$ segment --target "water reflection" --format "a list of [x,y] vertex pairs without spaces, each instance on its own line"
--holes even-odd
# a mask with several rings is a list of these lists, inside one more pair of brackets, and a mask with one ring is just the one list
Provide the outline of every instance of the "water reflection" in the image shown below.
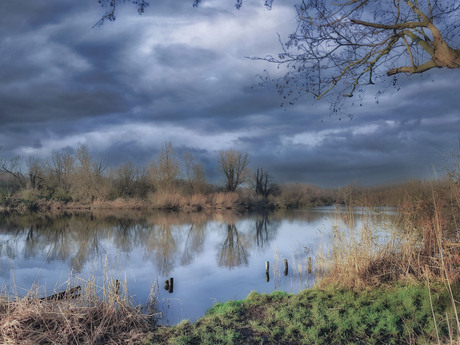
[[[203,213],[147,213],[132,211],[67,213],[32,216],[22,216],[15,214],[0,214],[0,286],[8,288],[16,284],[25,291],[35,283],[44,283],[52,289],[57,281],[61,283],[68,279],[69,275],[77,273],[83,277],[101,277],[109,275],[111,280],[127,280],[130,294],[136,295],[140,303],[147,300],[152,284],[174,278],[174,292],[158,289],[159,308],[168,315],[168,321],[176,322],[184,318],[194,320],[200,316],[216,301],[245,298],[252,290],[271,292],[275,289],[282,289],[289,292],[297,292],[313,283],[316,267],[311,275],[306,276],[308,256],[313,256],[325,231],[329,231],[334,224],[347,222],[347,217],[338,216],[338,220],[330,216],[331,209],[305,211],[282,211],[273,213],[237,215],[230,213],[209,214]],[[289,272],[285,277],[283,271],[283,259],[289,259]],[[265,271],[265,261],[270,261],[270,272]],[[305,253],[305,247],[311,248],[310,252]]]
[[114,214],[94,213],[81,213],[79,214],[67,214],[39,216],[35,217],[12,214],[3,214],[0,218],[0,243],[4,254],[10,261],[20,256],[27,260],[43,255],[48,263],[56,260],[68,262],[70,268],[75,272],[80,272],[85,265],[97,258],[103,258],[107,253],[104,245],[109,242],[118,252],[128,255],[134,250],[141,251],[145,260],[152,262],[160,275],[167,276],[177,265],[187,266],[202,252],[206,238],[210,233],[207,229],[208,224],[213,223],[216,217],[223,228],[224,235],[221,242],[217,247],[217,265],[229,269],[242,266],[247,266],[250,255],[250,249],[254,247],[265,247],[276,235],[279,221],[270,221],[268,214],[258,215],[252,221],[253,225],[244,231],[239,231],[237,227],[238,218],[233,214],[205,217],[201,214],[192,214],[182,215],[166,213],[158,213],[147,215],[136,214],[129,219],[125,216],[119,217]]
[[[134,250],[142,252],[144,259],[153,263],[158,273],[166,277],[177,266],[189,266],[195,258],[203,252],[206,239],[213,232],[208,229],[210,224],[220,224],[222,236],[217,246],[216,258],[218,266],[229,269],[247,266],[253,249],[268,247],[276,236],[281,221],[305,221],[309,223],[328,219],[323,212],[284,212],[246,216],[245,221],[250,224],[242,232],[237,225],[245,217],[237,217],[233,214],[207,215],[203,213],[180,214],[176,213],[157,213],[150,214],[136,213],[120,214],[100,212],[35,216],[22,216],[14,214],[0,214],[0,242],[2,249],[2,255],[12,261],[19,257],[30,259],[43,255],[47,262],[57,261],[65,261],[74,272],[80,272],[85,265],[108,254],[105,246],[108,242],[119,253],[125,253],[127,257]],[[356,227],[355,221],[360,220],[359,216],[349,217],[348,213],[342,213],[337,216],[350,228]]]
[[249,244],[249,239],[243,234],[239,234],[235,224],[227,224],[226,238],[221,248],[219,258],[219,266],[228,268],[230,269],[234,267],[243,266],[248,266],[248,257],[247,248]]
[[194,258],[198,255],[203,251],[204,242],[205,238],[205,223],[192,223],[189,227],[186,238],[185,242],[184,249],[181,259],[181,265],[185,266],[190,264]]

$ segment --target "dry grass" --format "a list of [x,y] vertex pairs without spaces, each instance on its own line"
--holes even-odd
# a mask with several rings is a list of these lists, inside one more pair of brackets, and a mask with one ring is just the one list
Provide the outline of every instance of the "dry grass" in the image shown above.
[[97,209],[146,209],[148,204],[144,201],[139,199],[127,198],[119,198],[109,201],[96,201],[91,204],[91,207]]
[[[330,246],[326,249],[326,255],[321,255],[322,259],[327,261],[320,264],[327,271],[327,275],[323,277],[322,283],[327,283],[338,281],[348,286],[357,288],[374,287],[386,282],[392,282],[398,279],[409,270],[406,266],[407,262],[401,259],[407,256],[407,252],[414,243],[409,237],[400,238],[389,220],[381,220],[379,228],[375,226],[377,216],[369,209],[365,209],[364,214],[357,220],[352,208],[342,210],[338,209],[333,216],[334,222],[332,230]],[[387,232],[381,228],[386,228]]]
[[249,207],[249,202],[236,193],[232,192],[222,192],[201,194],[199,193],[191,194],[183,193],[179,191],[172,191],[168,192],[155,192],[149,193],[146,199],[132,198],[118,198],[113,200],[107,199],[96,199],[93,201],[64,201],[40,199],[30,201],[18,199],[16,204],[7,205],[3,204],[0,205],[0,211],[15,211],[21,213],[38,212],[49,212],[67,210],[92,210],[119,209],[140,210],[157,209],[183,211],[217,210],[228,209],[243,209]]
[[[373,288],[385,284],[400,282],[415,284],[425,284],[429,289],[432,284],[443,285],[450,297],[451,314],[440,320],[433,315],[435,325],[449,329],[449,339],[437,339],[438,344],[460,344],[458,337],[460,333],[459,309],[460,301],[460,235],[458,217],[460,217],[460,193],[457,179],[449,184],[444,183],[442,188],[431,187],[430,195],[426,193],[427,188],[416,190],[404,198],[399,209],[399,216],[396,222],[389,219],[381,219],[380,227],[375,227],[375,214],[370,207],[362,208],[363,212],[359,219],[351,206],[335,211],[331,243],[322,257],[327,274],[320,279],[320,285],[335,284],[345,285],[357,289]],[[437,302],[433,300],[431,304],[433,311]],[[349,205],[356,204],[349,201]]]
[[239,197],[237,193],[222,193],[202,194],[184,195],[180,193],[157,193],[149,194],[149,207],[157,209],[165,209],[187,211],[213,210],[230,209],[238,208],[239,204]]
[[60,300],[45,300],[38,298],[38,288],[32,289],[25,297],[11,299],[4,297],[0,304],[0,344],[22,344],[26,345],[49,344],[139,344],[154,324],[154,320],[152,316],[131,304],[129,299],[116,294],[114,289],[106,289],[102,291],[95,286],[93,282],[87,282],[80,297]]
[[187,197],[182,195],[179,193],[169,193],[155,192],[157,193],[150,194],[148,198],[151,207],[157,209],[171,209],[178,210],[184,207],[187,203]]
[[377,286],[381,284],[401,280],[421,281],[427,278],[445,280],[449,283],[457,282],[460,278],[460,247],[458,242],[453,242],[451,238],[443,236],[442,229],[439,224],[433,227],[423,228],[423,233],[412,231],[400,231],[389,219],[383,222],[380,229],[376,228],[372,219],[376,215],[367,213],[356,225],[351,212],[344,214],[338,212],[335,216],[335,223],[332,227],[332,238],[327,254],[323,256],[322,266],[325,266],[328,273],[323,280],[328,281],[332,280],[341,282],[348,286],[361,288]]
[[233,208],[237,206],[238,198],[238,194],[229,192],[227,193],[217,193],[211,194],[209,198],[208,199],[208,203],[209,203],[214,207],[212,208],[221,209],[229,209]]
[[[442,280],[449,284],[460,281],[460,195],[459,178],[451,178],[450,180],[436,181],[418,184],[418,188],[407,188],[404,197],[399,201],[398,216],[396,220],[380,218],[380,230],[374,226],[376,217],[382,217],[374,212],[372,207],[361,207],[362,213],[358,218],[353,207],[358,201],[354,199],[352,190],[343,199],[347,201],[345,207],[338,209],[334,216],[333,236],[327,257],[329,274],[327,279],[336,279],[352,286],[373,286],[402,279],[419,281],[427,279]],[[366,200],[365,194],[358,200]]]

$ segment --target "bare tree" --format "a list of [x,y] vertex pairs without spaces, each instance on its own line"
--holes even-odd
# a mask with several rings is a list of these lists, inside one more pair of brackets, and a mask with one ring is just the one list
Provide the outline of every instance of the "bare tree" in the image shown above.
[[257,194],[261,195],[266,198],[270,194],[272,183],[272,178],[270,174],[266,171],[265,172],[262,168],[258,168],[255,173],[253,179],[253,187],[256,193]]
[[[282,77],[273,79],[268,75],[264,76],[262,84],[275,82],[279,93],[291,103],[306,93],[314,94],[317,100],[333,94],[336,104],[341,97],[336,96],[352,97],[358,91],[363,91],[366,86],[386,79],[396,83],[397,74],[418,74],[436,68],[460,69],[460,51],[458,46],[460,3],[456,0],[397,0],[391,1],[369,0],[300,0],[296,7],[298,24],[296,30],[282,46],[282,51],[277,56],[269,55],[263,58],[255,57],[280,65],[287,65],[287,73]],[[118,6],[127,0],[97,0],[102,7],[106,8],[106,13],[97,24],[101,24],[106,20],[113,21]],[[150,3],[144,0],[132,1],[141,15]],[[265,6],[271,10],[273,0],[265,0]],[[242,6],[243,0],[234,0],[237,9]],[[191,0],[194,7],[198,6],[201,0]]]
[[81,198],[94,200],[97,197],[103,197],[102,186],[102,181],[103,173],[107,166],[107,164],[102,160],[94,160],[89,153],[85,145],[81,145],[77,150],[75,154],[75,158],[79,164],[77,176],[79,184],[77,188]]
[[53,151],[50,157],[47,161],[47,166],[51,173],[56,179],[57,186],[67,193],[69,193],[71,186],[72,175],[75,170],[75,160],[71,153],[65,152]]
[[306,93],[312,93],[318,100],[328,95],[334,95],[336,100],[342,98],[337,96],[351,97],[358,91],[363,91],[366,86],[393,76],[395,84],[397,75],[422,73],[434,68],[443,68],[456,69],[460,68],[460,50],[451,44],[458,44],[459,26],[460,2],[452,0],[399,0],[389,1],[367,0],[303,0],[296,6],[298,22],[297,29],[283,46],[282,51],[278,56],[268,56],[261,59],[287,67],[287,72],[282,78],[273,80],[268,76],[262,79],[270,82],[275,81],[278,92],[291,102]]
[[8,175],[13,178],[13,180],[17,183],[20,188],[27,188],[27,179],[26,175],[23,170],[20,157],[16,155],[16,157],[9,159],[0,157],[0,171]]
[[206,179],[204,165],[200,162],[195,160],[195,157],[189,152],[185,152],[183,155],[183,160],[185,167],[185,172],[188,184],[191,192],[194,193],[199,192],[203,192],[205,188],[206,184]]
[[133,197],[135,192],[135,184],[137,179],[139,175],[139,169],[135,166],[133,162],[130,161],[121,165],[115,172],[116,178],[117,196],[120,197],[126,196],[129,197]]
[[30,188],[35,189],[41,189],[44,178],[44,171],[41,163],[39,159],[32,157],[30,157],[27,162],[28,174],[29,181],[28,181]]
[[236,190],[238,186],[246,182],[249,176],[249,170],[248,166],[249,162],[248,155],[247,153],[243,153],[239,151],[229,150],[220,151],[219,158],[219,167],[225,177],[226,183],[226,190],[232,192]]
[[149,169],[149,173],[154,184],[157,190],[164,192],[171,192],[173,189],[175,180],[176,180],[179,174],[179,163],[176,156],[173,146],[169,141],[163,144],[161,149],[160,156],[157,163],[152,163]]

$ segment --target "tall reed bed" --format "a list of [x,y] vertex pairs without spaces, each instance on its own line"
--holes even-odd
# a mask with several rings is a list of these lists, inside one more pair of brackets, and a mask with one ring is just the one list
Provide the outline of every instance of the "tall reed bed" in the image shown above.
[[321,257],[323,261],[321,265],[327,273],[321,280],[326,283],[338,281],[348,286],[358,288],[378,286],[382,283],[395,281],[408,275],[411,270],[412,260],[412,252],[417,245],[416,237],[402,235],[395,225],[391,215],[375,212],[370,208],[364,207],[359,209],[348,207],[337,207],[335,212],[332,216],[333,221],[328,245],[322,247]]
[[[76,295],[61,296],[55,295],[51,298],[39,298],[39,287],[34,287],[23,298],[7,296],[4,292],[0,300],[0,344],[22,344],[26,345],[53,344],[137,344],[142,342],[146,335],[155,325],[156,316],[153,310],[153,297],[146,309],[135,306],[127,295],[126,282],[108,282],[98,287],[93,279],[81,283],[81,293]],[[66,292],[70,292],[71,286],[67,285]]]
[[184,195],[178,192],[172,193],[162,193],[158,192],[149,195],[149,200],[148,207],[159,209],[188,210],[210,210],[231,209],[236,209],[239,205],[239,199],[238,194],[229,192],[223,193],[200,194]]
[[447,189],[432,188],[430,195],[426,195],[426,190],[419,190],[406,196],[397,212],[397,216],[381,214],[371,207],[351,207],[356,203],[350,202],[347,206],[337,208],[333,216],[332,232],[329,244],[322,252],[326,273],[320,280],[319,285],[337,284],[344,285],[360,290],[398,283],[413,284],[423,284],[432,292],[441,289],[449,292],[451,308],[442,318],[435,317],[434,306],[437,302],[430,292],[430,302],[433,313],[433,322],[438,343],[444,341],[451,344],[460,344],[460,325],[458,312],[460,304],[460,232],[457,220],[460,215],[458,200],[455,193],[456,184],[452,183]]

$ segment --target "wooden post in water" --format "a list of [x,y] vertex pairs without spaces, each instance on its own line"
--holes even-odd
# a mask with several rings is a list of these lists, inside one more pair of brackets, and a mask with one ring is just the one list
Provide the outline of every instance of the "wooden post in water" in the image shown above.
[[308,265],[307,270],[308,274],[311,274],[312,270],[312,261],[311,257],[308,257],[307,261]]
[[288,274],[288,260],[286,259],[282,260],[284,261],[284,275],[287,276]]
[[265,270],[267,274],[269,271],[269,261],[266,261],[265,264]]
[[269,282],[270,278],[269,276],[269,272],[267,271],[265,274],[265,281],[268,282]]
[[169,293],[173,293],[173,279],[172,276],[169,280]]
[[169,290],[169,280],[165,280],[164,284],[164,288],[165,290]]

